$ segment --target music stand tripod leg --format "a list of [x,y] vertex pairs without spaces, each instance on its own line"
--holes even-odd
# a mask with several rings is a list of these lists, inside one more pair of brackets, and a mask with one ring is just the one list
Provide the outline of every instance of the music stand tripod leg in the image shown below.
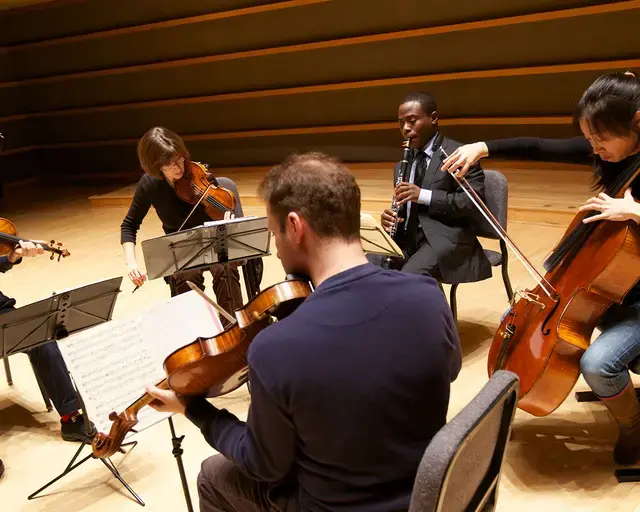
[[[85,446],[90,446],[91,439],[87,438],[82,443],[71,460],[62,473],[27,497],[29,501],[35,498],[43,491],[86,462],[86,461],[97,458],[91,453],[86,456],[78,462],[75,462]],[[122,484],[131,494],[134,498],[141,506],[145,506],[144,502],[140,497],[128,484],[121,476],[118,471],[110,460],[99,459]]]
[[9,361],[9,357],[7,353],[4,338],[3,341],[3,359],[5,371],[7,382],[9,386],[13,386],[12,376]]
[[188,512],[193,512],[193,508],[183,463],[182,458],[183,451],[181,447],[181,443],[185,436],[176,437],[176,434],[173,422],[172,417],[168,418],[172,439],[173,451],[172,451],[177,463],[182,485]]
[[[93,435],[85,437],[85,438],[65,469],[62,473],[39,489],[27,497],[29,500],[34,499],[40,493],[90,459],[97,459],[93,453],[91,453],[75,464],[75,462],[85,446],[89,446],[90,450]],[[145,506],[144,502],[140,497],[128,484],[123,478],[110,460],[99,459],[131,494],[134,498],[141,506]],[[92,428],[91,422],[83,400],[80,394],[71,374],[69,376],[75,389],[79,405],[83,412],[84,423],[86,432],[90,432]],[[125,453],[122,448],[130,445],[132,450],[137,444],[137,440],[132,442],[121,444],[121,452]]]

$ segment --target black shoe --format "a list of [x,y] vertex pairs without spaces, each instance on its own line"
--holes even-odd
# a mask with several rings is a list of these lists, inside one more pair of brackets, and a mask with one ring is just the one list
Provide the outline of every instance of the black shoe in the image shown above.
[[4,464],[0,458],[0,478],[4,474],[5,468]]
[[91,421],[91,431],[89,434],[86,430],[83,415],[80,413],[67,422],[61,422],[61,436],[63,440],[71,442],[81,442],[88,438],[92,438],[97,432],[93,423]]

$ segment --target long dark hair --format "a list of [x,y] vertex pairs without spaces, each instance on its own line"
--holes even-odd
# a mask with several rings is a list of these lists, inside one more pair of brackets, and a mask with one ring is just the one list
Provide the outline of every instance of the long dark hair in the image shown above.
[[[605,135],[624,136],[634,132],[640,141],[640,133],[634,122],[634,117],[640,109],[640,82],[634,73],[629,72],[625,73],[612,73],[601,76],[585,91],[574,113],[574,123],[579,127],[580,120],[585,120],[593,133]],[[608,170],[613,170],[610,163],[594,156],[594,181],[596,186],[607,186],[615,176]]]

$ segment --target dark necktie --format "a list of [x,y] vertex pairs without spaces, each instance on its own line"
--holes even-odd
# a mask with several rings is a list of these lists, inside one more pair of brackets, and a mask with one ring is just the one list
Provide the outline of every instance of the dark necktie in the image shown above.
[[[418,203],[412,203],[407,221],[407,228],[408,242],[412,243],[415,239],[417,231],[418,219]],[[418,151],[415,156],[415,161],[416,165],[413,183],[421,188],[424,177],[425,171],[426,155],[424,151]]]

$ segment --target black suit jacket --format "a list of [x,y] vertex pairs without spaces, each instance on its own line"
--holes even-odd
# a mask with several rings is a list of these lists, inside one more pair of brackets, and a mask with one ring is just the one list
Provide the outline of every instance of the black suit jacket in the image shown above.
[[[425,171],[422,183],[415,183],[422,188],[432,190],[430,206],[412,203],[411,210],[417,209],[419,222],[428,241],[435,253],[443,282],[450,284],[479,281],[491,277],[492,273],[490,264],[476,236],[476,227],[480,214],[474,204],[449,173],[440,170],[444,156],[440,148],[444,148],[449,155],[462,144],[438,134],[434,143],[435,151],[428,167]],[[473,189],[484,199],[484,172],[479,165],[475,165],[468,172],[465,177]],[[399,162],[394,169],[394,183],[395,185],[400,166]]]

